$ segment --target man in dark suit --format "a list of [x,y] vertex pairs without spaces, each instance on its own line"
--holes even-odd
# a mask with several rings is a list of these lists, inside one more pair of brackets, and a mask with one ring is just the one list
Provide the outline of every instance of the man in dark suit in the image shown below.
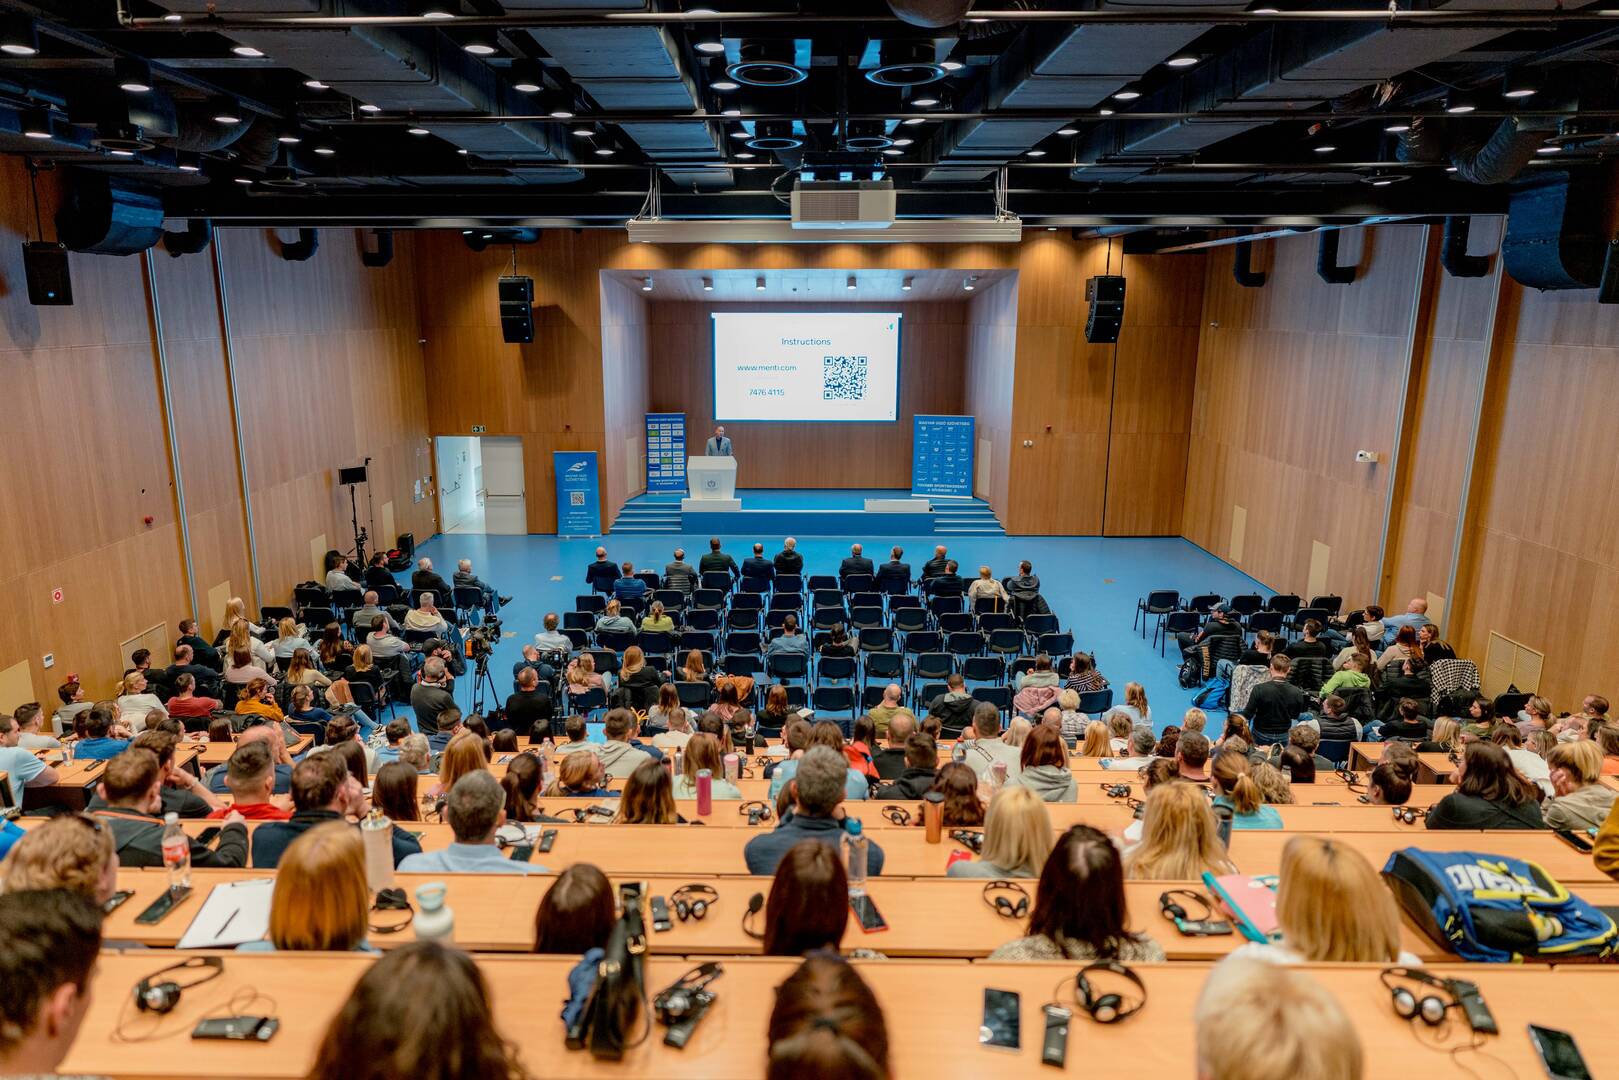
[[804,562],[802,555],[796,551],[796,539],[789,537],[784,540],[784,549],[774,557],[774,566],[778,574],[802,574]]
[[195,661],[213,669],[213,674],[223,671],[223,659],[218,651],[200,637],[196,620],[187,618],[178,624],[179,636],[176,643],[176,647],[183,645],[191,647]]
[[857,574],[873,575],[875,571],[874,563],[868,558],[862,556],[862,545],[856,543],[851,546],[851,555],[841,561],[839,571],[840,581],[847,579],[850,575]]
[[891,560],[880,567],[876,575],[876,587],[880,591],[892,594],[906,592],[909,588],[911,577],[911,569],[908,563],[902,561],[903,550],[897,546],[892,549]]
[[770,581],[774,579],[776,570],[774,562],[763,557],[763,544],[755,543],[752,550],[752,555],[743,562],[741,569],[741,573],[744,578],[756,578]]
[[595,552],[595,561],[589,564],[586,571],[586,583],[593,591],[611,595],[614,590],[614,585],[619,575],[619,567],[607,558],[605,547],[598,547]]
[[933,578],[938,577],[946,573],[949,560],[947,558],[947,549],[944,545],[935,546],[934,557],[924,563],[921,573],[921,580],[926,582]]
[[952,559],[947,561],[944,572],[936,577],[923,579],[924,590],[931,596],[960,596],[964,594],[967,583],[958,575],[958,563]]
[[382,552],[376,552],[371,556],[364,574],[364,584],[367,589],[375,590],[384,585],[397,588],[397,581],[392,572],[387,569],[386,562],[386,555]]
[[710,551],[701,558],[699,564],[700,573],[727,571],[734,579],[739,576],[740,572],[735,560],[729,555],[721,551],[721,541],[717,538],[713,538],[709,541]]
[[194,647],[180,643],[173,651],[173,663],[161,673],[161,682],[168,687],[173,687],[179,674],[189,674],[200,682],[211,682],[219,678],[219,672],[208,666],[196,663],[194,657]]
[[441,604],[450,604],[453,599],[453,592],[449,584],[442,577],[434,571],[431,559],[425,557],[418,560],[417,567],[411,578],[411,592],[413,597],[419,597],[420,593],[431,590],[437,593]]
[[663,575],[663,584],[665,588],[678,590],[689,596],[699,582],[698,571],[685,561],[685,551],[678,548],[673,552],[674,560],[666,565]]

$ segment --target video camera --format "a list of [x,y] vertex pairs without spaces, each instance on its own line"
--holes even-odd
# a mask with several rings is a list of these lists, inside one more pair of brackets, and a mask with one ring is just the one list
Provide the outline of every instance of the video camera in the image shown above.
[[469,629],[465,637],[464,650],[467,659],[476,660],[487,658],[494,650],[495,645],[502,639],[502,622],[498,614],[485,614],[481,625]]

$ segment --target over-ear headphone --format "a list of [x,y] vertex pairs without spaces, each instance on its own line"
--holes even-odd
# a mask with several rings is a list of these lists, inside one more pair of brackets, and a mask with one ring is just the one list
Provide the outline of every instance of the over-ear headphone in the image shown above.
[[881,808],[881,814],[893,824],[899,826],[911,825],[912,817],[909,811],[903,807],[888,805]]
[[1392,808],[1394,818],[1406,824],[1414,824],[1419,819],[1425,817],[1427,813],[1426,809],[1403,806],[1396,806]]
[[[1000,916],[1009,919],[1021,919],[1028,914],[1030,904],[1028,892],[1020,885],[1007,880],[996,880],[987,883],[983,888],[982,899]],[[1015,903],[1011,896],[1017,896]]]
[[[1098,1023],[1109,1024],[1121,1021],[1136,1013],[1145,1005],[1147,993],[1144,983],[1134,971],[1114,959],[1090,964],[1080,970],[1076,978],[1076,994],[1079,1005]],[[1089,978],[1090,974],[1103,972],[1122,977],[1134,985],[1140,994],[1140,999],[1132,1002],[1125,999],[1122,995],[1108,992],[1098,993],[1091,985]]]
[[771,807],[767,802],[760,800],[748,800],[739,805],[739,815],[750,817],[750,824],[769,821],[772,815]]
[[1199,916],[1199,921],[1215,920],[1216,916],[1212,905],[1206,897],[1194,890],[1182,889],[1172,889],[1161,893],[1159,900],[1160,913],[1167,919],[1189,920],[1189,916],[1184,906],[1174,898],[1180,897],[1203,908],[1203,914]]
[[[1394,1011],[1403,1019],[1410,1020],[1419,1017],[1428,1026],[1437,1026],[1443,1022],[1449,1009],[1457,1006],[1450,982],[1421,970],[1404,967],[1392,967],[1380,972],[1380,980],[1391,992]],[[1420,993],[1395,981],[1403,979],[1438,990],[1451,999],[1447,1001],[1435,993]]]
[[753,927],[751,923],[765,905],[765,895],[761,892],[756,892],[750,898],[742,919],[742,929],[747,936],[756,940],[764,939],[764,934]]
[[690,920],[702,920],[710,906],[718,901],[718,893],[713,887],[703,884],[687,884],[676,889],[670,896],[674,900],[677,917],[683,922]]
[[1098,785],[1108,797],[1118,799],[1126,799],[1132,796],[1132,786],[1127,783],[1102,783]]
[[[181,1000],[184,989],[192,988],[220,976],[223,968],[223,960],[219,957],[194,957],[184,961],[170,965],[142,978],[134,989],[134,999],[139,1011],[166,1014],[175,1009]],[[201,977],[184,983],[171,979],[156,983],[152,981],[168,973],[188,970],[206,971]]]

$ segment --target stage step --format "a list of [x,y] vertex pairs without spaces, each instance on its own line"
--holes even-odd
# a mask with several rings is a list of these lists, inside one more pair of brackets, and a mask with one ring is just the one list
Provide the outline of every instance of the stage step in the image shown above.
[[[682,532],[682,519],[678,501],[649,501],[643,496],[632,500],[623,506],[609,529],[609,534],[674,535]],[[1005,536],[1004,529],[988,504],[977,499],[970,502],[941,501],[935,504],[933,531],[936,535],[981,536]]]
[[609,534],[677,534],[680,530],[680,511],[678,501],[660,500],[646,500],[643,496],[625,503],[609,530]]

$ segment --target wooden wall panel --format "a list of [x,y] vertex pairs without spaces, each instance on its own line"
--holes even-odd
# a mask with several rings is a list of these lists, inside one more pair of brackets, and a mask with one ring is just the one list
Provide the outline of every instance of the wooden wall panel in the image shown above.
[[968,309],[964,410],[975,415],[975,494],[987,500],[1005,525],[1009,509],[1012,399],[1015,381],[1018,302],[1018,282],[1016,276],[997,282],[976,294]]
[[[869,488],[910,489],[912,418],[915,414],[961,414],[966,350],[966,303],[837,303],[838,310],[899,311],[902,316],[899,418],[896,423],[771,423],[729,422],[725,426],[737,449],[739,488]],[[714,426],[712,374],[712,313],[716,311],[790,311],[794,305],[777,303],[735,303],[661,302],[652,304],[652,341],[649,375],[651,409],[687,414],[688,437],[696,453]]]
[[[1307,235],[1263,244],[1255,252],[1270,278],[1260,290],[1237,286],[1223,258],[1207,264],[1186,484],[1185,536],[1279,590],[1305,592],[1315,540],[1331,548],[1325,586],[1353,603],[1366,603],[1377,591],[1377,557],[1389,480],[1387,467],[1404,403],[1399,394],[1425,252],[1422,230],[1406,227],[1344,230],[1339,261],[1359,266],[1359,279],[1349,286],[1326,285],[1315,273],[1316,239]],[[1247,512],[1241,557],[1230,552],[1233,507]],[[1377,450],[1383,463],[1368,466],[1352,460],[1356,449]]]
[[[650,305],[639,289],[605,276],[600,281],[602,338],[601,355],[602,383],[604,390],[604,452],[600,469],[603,519],[609,523],[628,498],[645,490],[645,414],[648,410]],[[657,353],[660,372],[666,356],[661,342]]]

